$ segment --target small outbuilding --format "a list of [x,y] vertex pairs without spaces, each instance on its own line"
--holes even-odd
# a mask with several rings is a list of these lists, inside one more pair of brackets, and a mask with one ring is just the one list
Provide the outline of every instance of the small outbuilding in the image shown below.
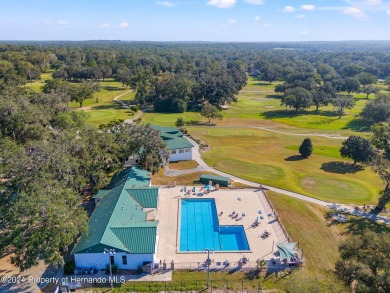
[[219,186],[224,187],[228,187],[230,183],[230,179],[227,177],[220,176],[208,174],[202,174],[200,177],[200,183],[207,184],[209,184],[210,180],[212,183],[212,185],[219,184]]

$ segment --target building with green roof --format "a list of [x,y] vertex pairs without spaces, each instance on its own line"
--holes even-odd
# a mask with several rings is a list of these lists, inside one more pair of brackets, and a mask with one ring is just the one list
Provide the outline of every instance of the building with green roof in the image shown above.
[[[75,258],[76,267],[83,268],[89,268],[104,269],[109,263],[109,259],[111,256],[111,262],[116,264],[121,269],[136,269],[139,265],[143,265],[147,263],[154,263],[158,239],[157,235],[158,223],[156,219],[156,213],[158,205],[158,187],[150,187],[150,182],[151,174],[146,171],[133,167],[117,173],[112,179],[106,190],[100,190],[94,197],[97,205],[89,221],[89,232],[81,237],[72,252]],[[115,255],[110,256],[104,253],[104,249],[115,249]]]
[[[159,131],[161,137],[166,144],[169,152],[169,156],[168,161],[171,162],[181,161],[192,160],[192,152],[194,146],[185,138],[183,133],[179,129],[172,127],[166,127],[155,125],[151,125],[152,128]],[[129,160],[125,164],[131,166],[138,164],[138,159],[137,155],[129,156]]]

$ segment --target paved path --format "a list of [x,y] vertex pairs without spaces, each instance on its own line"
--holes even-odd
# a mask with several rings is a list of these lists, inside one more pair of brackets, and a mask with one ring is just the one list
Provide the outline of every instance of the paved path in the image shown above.
[[336,135],[327,134],[319,133],[295,133],[282,131],[269,128],[260,126],[252,125],[235,125],[233,126],[229,125],[223,126],[225,125],[221,125],[219,126],[211,126],[214,128],[245,128],[260,129],[266,131],[272,132],[289,135],[295,136],[316,137],[323,137],[333,139],[342,139],[344,140],[348,138],[348,137]]
[[[123,108],[129,109],[128,108],[130,107],[127,104],[122,101],[118,100],[118,98],[124,95],[133,91],[134,90],[130,90],[126,92],[119,95],[115,97],[114,96],[114,101],[115,101],[121,104]],[[135,120],[139,118],[143,113],[140,109],[137,114],[131,118],[124,120],[125,123],[131,123]]]
[[347,205],[343,205],[329,202],[321,200],[301,194],[278,188],[271,186],[266,185],[262,185],[256,182],[246,180],[219,170],[213,168],[209,166],[205,163],[201,157],[199,150],[199,145],[195,141],[188,137],[185,138],[194,145],[193,154],[193,158],[199,165],[197,168],[185,170],[175,170],[171,169],[166,165],[164,175],[169,176],[176,176],[196,172],[205,171],[210,172],[233,179],[234,181],[242,183],[249,186],[258,188],[260,185],[265,189],[292,197],[309,202],[334,209],[340,212],[345,213],[352,214],[358,216],[366,217],[366,218],[390,225],[390,218],[381,216],[371,213],[366,213],[357,211],[354,207]]

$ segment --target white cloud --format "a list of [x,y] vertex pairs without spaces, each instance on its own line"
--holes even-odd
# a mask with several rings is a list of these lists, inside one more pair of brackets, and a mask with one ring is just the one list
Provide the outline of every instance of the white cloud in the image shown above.
[[268,23],[264,23],[263,26],[266,27],[272,27],[272,25]]
[[62,25],[66,25],[69,23],[65,20],[61,19],[57,21],[57,24]]
[[245,0],[243,1],[249,4],[258,5],[263,5],[265,1],[263,0]]
[[228,23],[230,24],[234,24],[237,23],[237,20],[233,19],[228,19]]
[[52,22],[52,21],[47,19],[47,20],[44,21],[45,24],[51,24]]
[[70,26],[68,22],[68,21],[61,19],[56,22],[60,29],[62,29],[69,28]]
[[104,23],[100,25],[97,27],[104,28],[109,28],[112,26],[108,23]]
[[255,21],[259,21],[260,20],[260,16],[256,16],[254,19]]
[[236,4],[236,0],[209,0],[207,4],[210,5],[215,6],[219,8],[229,8],[235,5]]
[[129,26],[130,25],[126,22],[123,22],[119,24],[119,27],[122,28],[128,28]]
[[296,9],[292,6],[285,6],[283,10],[283,12],[290,13],[292,13],[296,11]]
[[351,15],[356,18],[362,19],[367,17],[367,16],[361,9],[354,7],[348,7],[350,8],[346,8],[342,11],[346,14]]
[[384,2],[381,0],[367,0],[365,2],[364,0],[361,4],[363,5],[372,6],[378,6],[382,4]]
[[175,3],[167,1],[162,1],[164,2],[157,2],[155,3],[161,6],[170,7],[176,6],[175,5]]
[[311,4],[304,4],[306,5],[302,5],[301,8],[302,10],[311,11],[315,10],[315,6]]
[[300,34],[303,35],[308,35],[309,33],[309,31],[301,31]]
[[295,18],[300,19],[305,19],[306,17],[306,15],[304,14],[299,14],[295,16]]
[[390,10],[387,10],[386,13],[390,15]]

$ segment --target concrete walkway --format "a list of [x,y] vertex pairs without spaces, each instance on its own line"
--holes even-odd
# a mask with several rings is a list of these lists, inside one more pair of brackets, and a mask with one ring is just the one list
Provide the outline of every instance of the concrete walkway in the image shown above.
[[193,159],[197,162],[199,166],[197,168],[184,170],[175,170],[171,169],[166,165],[164,175],[169,176],[175,176],[197,172],[205,171],[206,172],[210,172],[233,179],[235,181],[252,187],[259,188],[261,185],[263,189],[268,190],[282,194],[319,205],[337,210],[339,212],[343,213],[347,213],[353,215],[362,217],[382,223],[390,225],[390,217],[379,216],[375,214],[371,213],[366,213],[355,210],[355,207],[349,205],[333,203],[321,200],[308,196],[294,192],[267,185],[263,185],[256,182],[251,181],[243,179],[238,177],[216,169],[207,165],[203,160],[199,151],[199,145],[195,141],[188,137],[185,138],[194,145],[193,154]]
[[[133,91],[134,90],[130,90],[123,93],[121,94],[115,97],[114,96],[114,101],[115,101],[121,104],[122,108],[128,109],[130,108],[127,104],[122,101],[118,100],[118,98],[124,95]],[[135,120],[139,118],[143,113],[140,109],[137,114],[131,118],[124,120],[125,123],[131,123]]]

